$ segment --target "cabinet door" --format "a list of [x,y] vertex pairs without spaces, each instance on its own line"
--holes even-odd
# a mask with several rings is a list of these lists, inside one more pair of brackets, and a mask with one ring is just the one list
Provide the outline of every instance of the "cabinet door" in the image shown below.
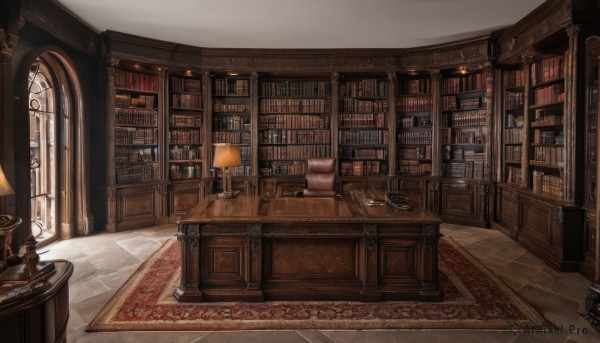
[[583,229],[583,243],[584,261],[582,262],[580,270],[582,274],[592,281],[598,278],[595,276],[596,264],[596,241],[597,237],[596,224],[596,215],[592,213],[588,212],[585,215]]
[[399,191],[408,198],[415,202],[416,206],[420,208],[424,208],[426,203],[425,186],[425,180],[400,180],[399,185]]
[[195,206],[200,202],[201,198],[200,185],[196,182],[194,183],[189,183],[171,184],[169,191],[169,217],[184,214]]
[[440,215],[462,216],[468,218],[474,218],[477,214],[476,210],[477,206],[475,199],[475,190],[472,184],[466,183],[441,183],[441,200]]
[[133,228],[157,225],[161,216],[161,194],[160,189],[161,185],[146,185],[148,186],[130,187],[117,189],[116,194],[116,214],[115,231],[119,231]]
[[510,237],[516,240],[517,230],[517,218],[518,214],[517,197],[516,191],[503,187],[497,187],[496,192],[496,197],[494,219],[495,224],[499,224],[496,227]]

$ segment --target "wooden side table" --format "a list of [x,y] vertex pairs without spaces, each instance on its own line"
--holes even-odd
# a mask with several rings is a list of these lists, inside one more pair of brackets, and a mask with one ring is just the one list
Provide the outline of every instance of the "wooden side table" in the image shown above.
[[49,262],[39,262],[41,268],[50,263],[54,264],[54,269],[30,281],[11,281],[17,279],[13,276],[23,273],[24,264],[9,267],[0,274],[0,331],[3,343],[53,343],[66,341],[66,333],[69,314],[69,302],[68,281],[73,272],[73,264],[63,259]]

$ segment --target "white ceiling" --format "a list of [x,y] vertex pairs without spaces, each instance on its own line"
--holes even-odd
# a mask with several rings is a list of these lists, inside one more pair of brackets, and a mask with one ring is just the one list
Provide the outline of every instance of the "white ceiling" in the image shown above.
[[515,23],[545,1],[543,0],[211,0],[56,0],[98,32],[113,30],[156,39],[202,47],[231,48],[404,48],[436,44],[483,34]]

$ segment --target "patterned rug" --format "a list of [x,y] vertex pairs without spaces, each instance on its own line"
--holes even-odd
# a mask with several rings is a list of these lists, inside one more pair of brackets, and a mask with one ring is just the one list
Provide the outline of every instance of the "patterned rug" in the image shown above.
[[513,325],[546,325],[546,321],[524,302],[508,287],[450,238],[444,236],[439,243],[439,256],[440,281],[445,296],[443,302],[433,303],[398,301],[371,303],[331,301],[299,302],[227,303],[178,303],[171,294],[180,281],[180,247],[177,241],[169,240],[132,275],[110,300],[90,324],[86,331],[178,331],[182,330],[205,331],[234,330],[329,329],[440,329],[444,328],[506,330]]

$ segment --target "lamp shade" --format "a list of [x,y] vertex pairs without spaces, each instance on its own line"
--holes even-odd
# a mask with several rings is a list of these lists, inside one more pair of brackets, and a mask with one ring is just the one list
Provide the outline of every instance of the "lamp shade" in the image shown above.
[[241,165],[241,157],[240,146],[225,144],[215,144],[215,150],[213,162],[213,167],[221,168],[226,167],[235,167]]
[[0,196],[3,196],[15,194],[8,181],[6,178],[1,166],[0,167]]

